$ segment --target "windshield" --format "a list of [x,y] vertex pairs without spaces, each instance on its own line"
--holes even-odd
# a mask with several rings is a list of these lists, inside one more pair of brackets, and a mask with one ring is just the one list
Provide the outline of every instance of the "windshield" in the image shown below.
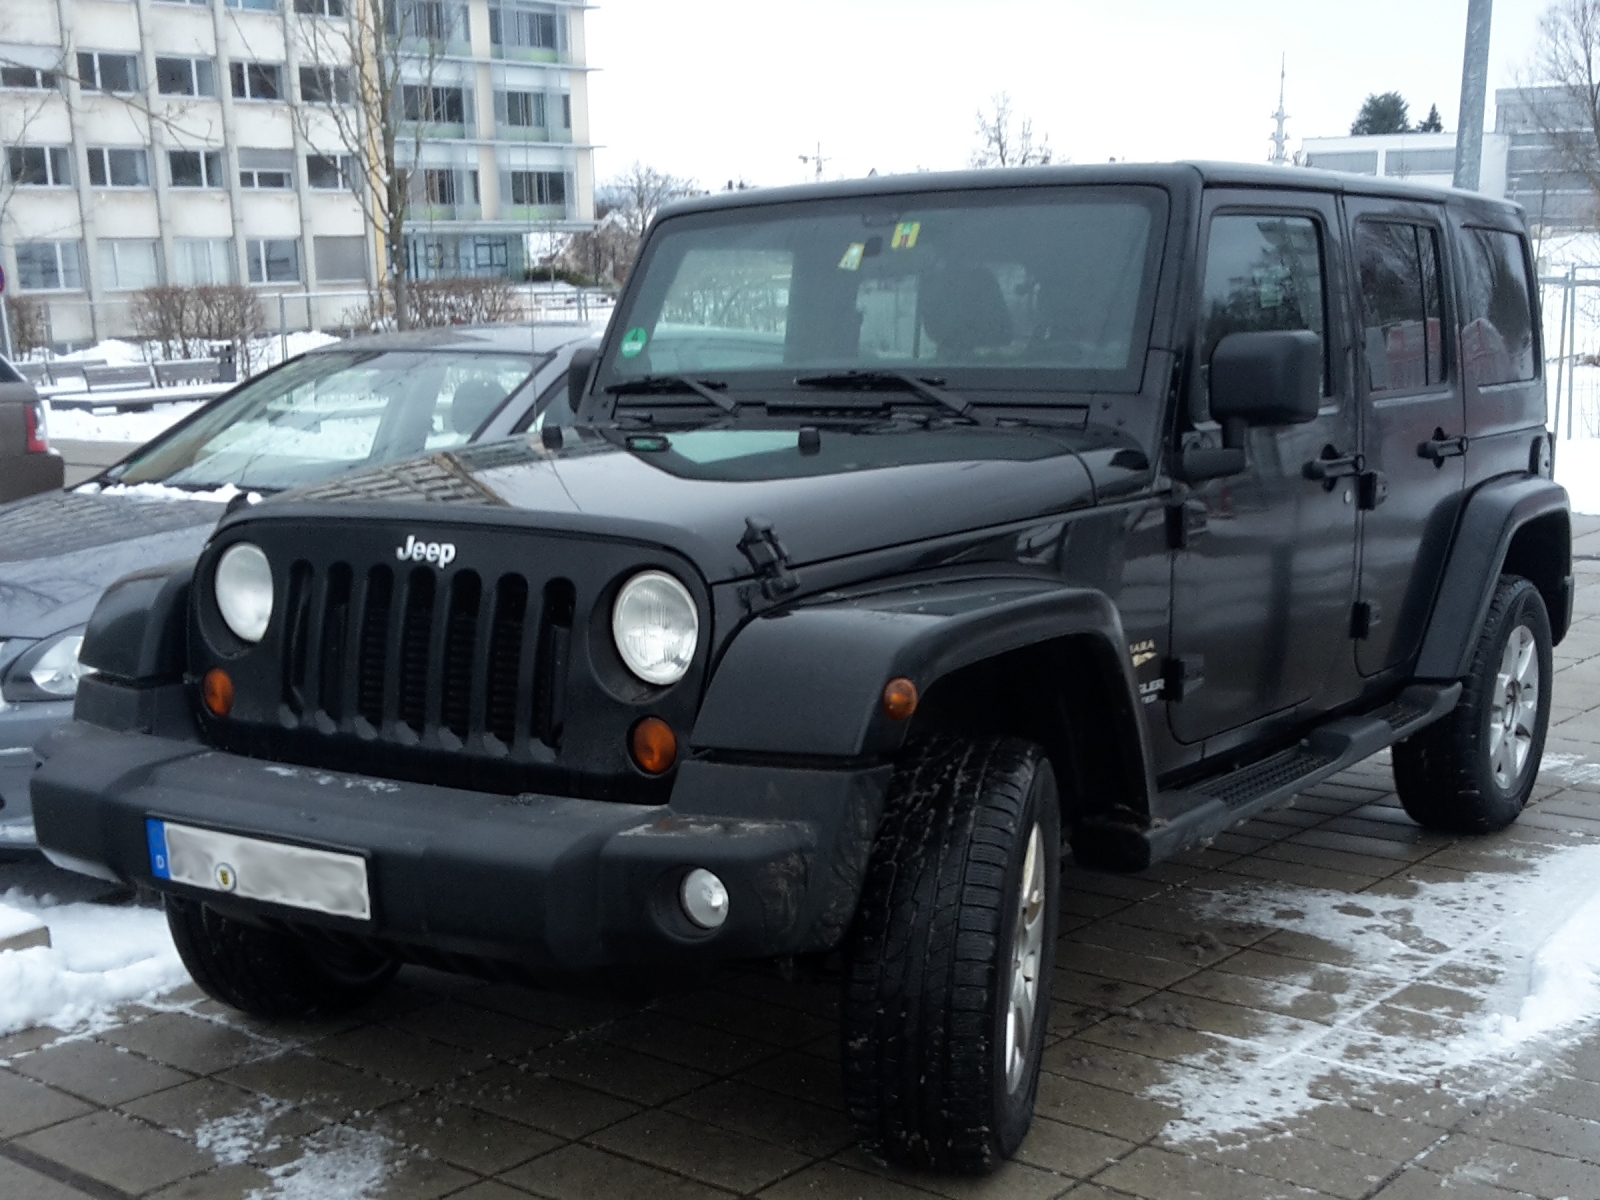
[[1165,197],[1157,189],[1079,187],[861,198],[703,213],[672,220],[653,238],[640,281],[615,326],[599,381],[603,387],[650,375],[744,376],[731,386],[789,386],[797,374],[881,370],[933,372],[957,385],[1122,390],[1137,388],[1160,249]]
[[418,352],[336,351],[309,355],[263,377],[142,450],[114,476],[124,484],[157,483],[205,490],[231,484],[244,489],[281,489],[316,481],[349,467],[369,466],[459,445],[470,440],[544,360],[535,356],[437,351]]

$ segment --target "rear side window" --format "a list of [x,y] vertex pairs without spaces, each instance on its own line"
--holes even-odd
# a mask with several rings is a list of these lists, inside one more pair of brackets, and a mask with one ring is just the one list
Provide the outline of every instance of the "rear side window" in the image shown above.
[[1274,215],[1219,215],[1212,221],[1202,302],[1202,363],[1208,363],[1217,342],[1230,333],[1306,329],[1320,336],[1327,351],[1321,238],[1316,222],[1306,217]]
[[1537,377],[1537,358],[1534,341],[1534,314],[1523,239],[1516,233],[1478,228],[1463,229],[1464,267],[1466,294],[1462,347],[1468,377],[1478,386],[1533,380]]
[[1357,227],[1356,244],[1364,344],[1370,392],[1377,394],[1413,390],[1441,383],[1445,377],[1442,337],[1441,277],[1438,233],[1433,227],[1399,222],[1362,221]]

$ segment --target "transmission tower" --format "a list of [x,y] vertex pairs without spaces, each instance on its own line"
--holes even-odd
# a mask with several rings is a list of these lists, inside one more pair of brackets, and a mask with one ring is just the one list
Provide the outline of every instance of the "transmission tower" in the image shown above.
[[1274,147],[1268,162],[1277,165],[1287,165],[1290,161],[1286,148],[1288,140],[1285,129],[1285,123],[1288,118],[1284,105],[1286,69],[1286,54],[1280,63],[1280,97],[1277,109],[1272,115],[1276,123],[1275,133],[1269,137]]

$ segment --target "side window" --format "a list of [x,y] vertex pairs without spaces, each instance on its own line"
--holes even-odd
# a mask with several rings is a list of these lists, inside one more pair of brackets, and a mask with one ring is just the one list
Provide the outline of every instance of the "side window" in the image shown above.
[[1439,238],[1434,227],[1401,222],[1362,221],[1357,227],[1355,248],[1358,268],[1364,347],[1370,391],[1375,394],[1414,390],[1441,383],[1445,376],[1442,340]]
[[1534,316],[1523,239],[1515,233],[1477,228],[1463,229],[1466,294],[1462,346],[1467,375],[1478,386],[1536,379],[1538,372],[1534,341]]
[[1310,330],[1322,338],[1326,356],[1327,341],[1322,241],[1317,223],[1308,217],[1272,215],[1221,215],[1212,220],[1201,309],[1202,363],[1208,363],[1218,340],[1230,333],[1287,330]]

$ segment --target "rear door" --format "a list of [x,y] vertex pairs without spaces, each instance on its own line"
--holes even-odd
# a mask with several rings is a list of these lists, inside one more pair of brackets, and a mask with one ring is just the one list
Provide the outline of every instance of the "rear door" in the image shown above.
[[1357,669],[1369,677],[1404,662],[1418,646],[1461,495],[1469,446],[1454,338],[1456,301],[1445,282],[1453,274],[1443,206],[1351,196],[1345,202],[1355,264],[1358,366],[1357,381],[1362,420],[1362,451],[1370,480],[1361,515],[1359,583],[1351,624]]

